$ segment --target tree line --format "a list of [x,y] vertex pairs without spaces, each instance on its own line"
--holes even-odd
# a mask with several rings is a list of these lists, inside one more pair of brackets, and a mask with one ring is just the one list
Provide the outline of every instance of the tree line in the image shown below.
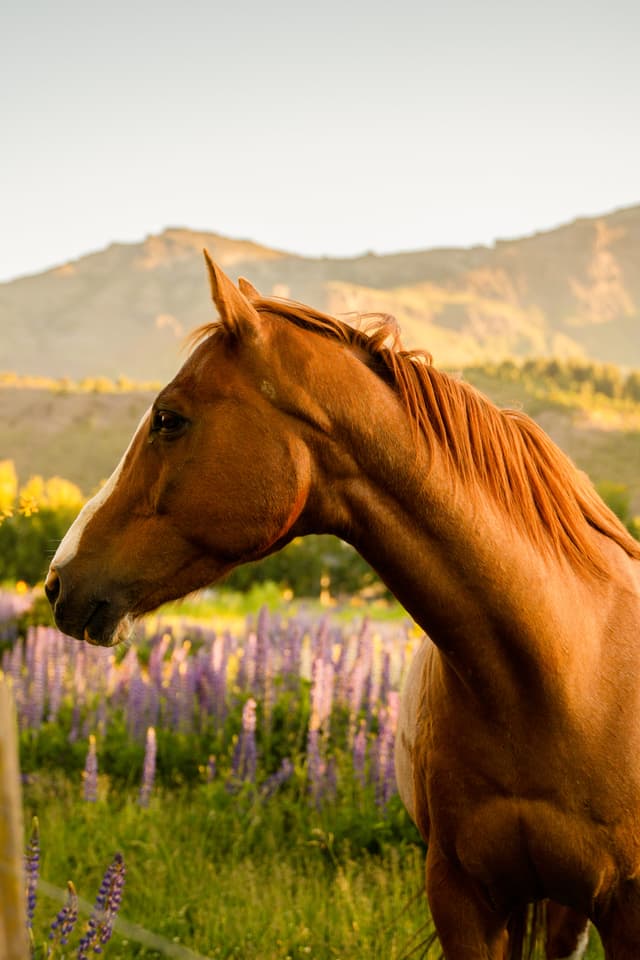
[[640,403],[640,370],[633,370],[626,372],[616,365],[575,359],[542,359],[538,358],[517,362],[509,359],[496,364],[477,364],[464,371],[469,374],[475,372],[503,381],[523,381],[580,395],[595,396]]

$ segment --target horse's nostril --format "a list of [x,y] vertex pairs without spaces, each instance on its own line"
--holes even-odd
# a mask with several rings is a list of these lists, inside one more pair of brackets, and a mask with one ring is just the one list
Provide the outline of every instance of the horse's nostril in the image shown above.
[[52,607],[54,606],[59,596],[61,587],[60,579],[55,570],[51,569],[46,579],[44,587],[46,595]]

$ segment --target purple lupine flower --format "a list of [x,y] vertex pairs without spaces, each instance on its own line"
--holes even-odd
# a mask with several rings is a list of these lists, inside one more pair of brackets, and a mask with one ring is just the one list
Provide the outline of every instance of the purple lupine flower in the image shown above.
[[300,661],[302,642],[304,631],[302,624],[297,620],[292,619],[289,623],[285,636],[282,654],[283,657],[281,673],[288,678],[296,677],[300,672]]
[[35,629],[30,628],[31,647],[32,659],[30,665],[31,680],[27,705],[28,717],[27,724],[32,729],[38,729],[41,725],[44,713],[46,686],[46,672],[47,668],[46,655],[46,647],[43,641],[43,628],[37,627]]
[[229,657],[233,645],[230,633],[224,632],[220,646],[216,642],[215,653],[212,649],[212,665],[215,671],[214,676],[213,696],[215,717],[219,725],[223,725],[227,711],[227,680]]
[[353,719],[361,709],[365,686],[367,671],[367,665],[362,657],[358,657],[355,662],[350,673],[349,680],[349,692],[348,697],[350,712]]
[[289,758],[284,758],[278,770],[269,777],[263,784],[261,788],[261,794],[266,799],[274,794],[292,775],[294,771],[294,766]]
[[240,689],[252,690],[253,688],[255,673],[255,653],[257,642],[256,633],[252,631],[247,634],[242,648],[238,651],[241,655],[237,681]]
[[361,719],[358,730],[354,738],[352,756],[354,773],[360,785],[364,788],[366,784],[366,751],[367,745],[366,722]]
[[130,677],[126,712],[129,735],[136,741],[141,741],[144,735],[144,731],[148,721],[146,714],[147,696],[147,686],[138,669]]
[[150,726],[147,730],[145,754],[144,760],[142,782],[139,797],[139,804],[144,807],[148,806],[150,797],[154,782],[156,766],[156,736],[154,727]]
[[256,701],[251,697],[245,703],[242,715],[242,728],[236,744],[232,761],[232,771],[234,778],[246,781],[255,781],[257,758],[257,750],[255,733],[256,727]]
[[84,799],[88,802],[93,802],[97,801],[98,785],[97,781],[98,769],[96,746],[96,739],[94,735],[89,735],[89,747],[87,755],[83,774],[84,786]]
[[255,664],[255,670],[254,679],[256,694],[261,697],[264,697],[268,671],[269,649],[270,642],[269,631],[269,612],[267,606],[263,605],[260,610],[258,615],[256,629]]
[[212,782],[216,776],[216,758],[214,755],[210,755],[208,759],[206,770],[206,778],[208,783]]
[[390,692],[389,697],[389,703],[383,714],[382,720],[377,742],[376,773],[376,800],[379,806],[385,807],[391,797],[396,790],[394,759],[394,743],[397,724],[399,697],[398,692]]
[[62,908],[58,913],[52,923],[50,928],[49,939],[52,943],[47,950],[47,958],[52,957],[54,953],[54,948],[58,943],[62,946],[66,945],[76,923],[78,916],[78,898],[73,882],[67,881],[67,898]]
[[389,692],[391,689],[391,653],[387,648],[382,655],[382,662],[380,682],[378,697],[381,702],[387,702]]
[[55,631],[55,635],[52,639],[54,646],[52,650],[52,673],[48,689],[48,710],[47,721],[51,723],[56,720],[62,699],[63,667],[62,644],[61,646],[62,635]]
[[325,771],[325,765],[320,750],[319,732],[318,729],[310,726],[308,733],[306,754],[308,783],[310,796],[314,803],[319,806],[322,798],[323,790],[323,783]]
[[75,647],[74,673],[72,686],[74,693],[73,707],[70,734],[68,739],[71,743],[78,739],[79,733],[80,719],[81,709],[84,705],[85,701],[86,683],[86,657],[83,644]]
[[33,817],[31,836],[26,850],[25,859],[26,889],[27,913],[27,926],[30,931],[32,926],[36,903],[37,887],[39,876],[40,853],[39,830],[38,817]]
[[189,732],[192,727],[193,715],[193,679],[190,673],[190,665],[187,659],[188,645],[182,649],[174,651],[173,658],[173,666],[167,691],[168,705],[170,709],[171,725],[176,732]]
[[164,658],[170,644],[170,635],[165,631],[159,639],[154,639],[149,659],[148,670],[150,678],[156,687],[161,687],[163,680],[163,670]]
[[126,871],[124,860],[121,854],[117,853],[105,874],[91,914],[88,922],[87,929],[78,946],[77,960],[89,960],[89,950],[99,954],[112,935],[114,922],[121,903]]

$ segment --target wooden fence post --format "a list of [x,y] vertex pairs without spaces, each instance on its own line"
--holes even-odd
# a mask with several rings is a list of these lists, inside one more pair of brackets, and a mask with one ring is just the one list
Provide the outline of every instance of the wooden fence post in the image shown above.
[[26,920],[23,818],[18,756],[16,715],[11,688],[7,679],[0,671],[0,956],[5,960],[28,960],[29,952]]

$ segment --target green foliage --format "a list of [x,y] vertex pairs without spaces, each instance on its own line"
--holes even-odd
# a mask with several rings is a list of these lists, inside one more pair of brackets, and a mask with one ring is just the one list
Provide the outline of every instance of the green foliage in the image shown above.
[[229,589],[244,591],[256,583],[275,582],[280,588],[289,589],[299,596],[318,596],[323,588],[328,588],[334,596],[349,595],[373,588],[380,594],[386,594],[376,575],[352,547],[335,537],[329,536],[309,536],[295,540],[283,550],[255,563],[236,568],[224,582]]
[[636,539],[640,540],[640,517],[634,517],[631,513],[631,498],[629,488],[624,484],[608,482],[604,482],[597,485],[597,490],[599,494],[605,502],[627,528]]
[[599,397],[627,401],[633,404],[640,404],[640,371],[632,371],[625,375],[619,366],[572,359],[565,360],[536,358],[519,363],[509,360],[496,364],[475,365],[465,369],[465,374],[472,383],[476,376],[486,376],[506,382],[522,382],[537,389],[565,391],[583,399]]
[[631,520],[630,509],[630,494],[628,488],[623,484],[608,482],[604,482],[597,485],[597,491],[602,498],[609,507],[624,524],[628,524]]
[[56,547],[75,518],[77,510],[61,508],[57,509],[45,508],[30,515],[15,515],[4,520],[0,528],[0,580],[21,580],[33,585],[43,580],[50,560]]

